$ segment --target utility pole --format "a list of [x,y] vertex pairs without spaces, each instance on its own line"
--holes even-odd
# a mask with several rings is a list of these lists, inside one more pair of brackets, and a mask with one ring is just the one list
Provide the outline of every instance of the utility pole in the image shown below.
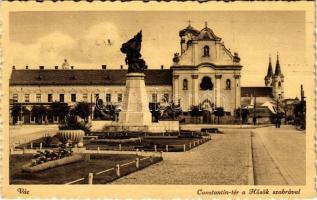
[[254,92],[254,103],[253,116],[253,122],[255,126],[256,124],[256,96]]
[[93,102],[92,101],[93,97],[92,96],[93,96],[91,92],[91,114],[90,116],[92,121],[93,117]]

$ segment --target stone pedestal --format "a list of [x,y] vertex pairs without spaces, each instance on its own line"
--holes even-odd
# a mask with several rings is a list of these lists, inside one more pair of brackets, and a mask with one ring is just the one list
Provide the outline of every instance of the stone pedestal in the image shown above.
[[145,85],[144,77],[145,77],[144,73],[128,73],[126,76],[126,87],[123,104],[122,110],[119,114],[119,118],[118,125],[123,127],[125,129],[138,129],[139,126],[142,129],[147,129],[147,127],[152,125],[152,116],[149,109],[149,103]]

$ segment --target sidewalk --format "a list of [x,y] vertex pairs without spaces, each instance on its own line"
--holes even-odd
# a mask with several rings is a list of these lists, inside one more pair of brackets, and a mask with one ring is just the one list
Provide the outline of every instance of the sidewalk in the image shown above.
[[285,125],[278,129],[272,127],[262,128],[253,130],[253,147],[258,148],[253,151],[257,154],[254,156],[255,166],[255,174],[256,184],[271,184],[294,185],[302,185],[306,183],[306,149],[305,145],[306,135],[303,131],[297,131],[294,127]]
[[37,139],[44,136],[45,135],[55,135],[58,130],[58,125],[15,125],[9,127],[9,143],[11,148],[15,143],[19,143],[20,144],[28,142],[28,141]]
[[212,135],[212,140],[207,142],[196,148],[186,152],[163,153],[163,161],[150,167],[117,180],[112,184],[208,184],[213,185],[228,184],[232,185],[237,184],[248,184],[248,167],[250,148],[250,130],[226,130],[224,134],[216,134]]

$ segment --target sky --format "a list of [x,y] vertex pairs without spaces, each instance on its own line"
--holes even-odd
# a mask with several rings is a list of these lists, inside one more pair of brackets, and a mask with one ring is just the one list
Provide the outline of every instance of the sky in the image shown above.
[[275,69],[276,55],[278,51],[283,74],[285,74],[285,97],[299,97],[299,90],[302,78],[312,77],[313,67],[308,67],[305,55],[306,50],[305,13],[298,11],[197,11],[190,12],[174,11],[80,11],[72,12],[67,11],[46,12],[11,12],[9,18],[10,26],[9,30],[10,54],[8,62],[10,66],[15,65],[17,69],[24,68],[27,64],[30,69],[38,69],[38,65],[44,65],[46,69],[52,68],[56,65],[61,66],[65,58],[77,69],[100,69],[102,64],[110,68],[120,69],[120,65],[125,65],[124,56],[120,51],[121,44],[134,36],[138,31],[142,30],[143,36],[141,53],[150,69],[158,68],[162,65],[167,68],[172,65],[173,54],[180,51],[180,44],[179,31],[187,26],[190,20],[191,25],[199,30],[205,27],[205,21],[218,37],[222,38],[227,48],[234,52],[238,52],[243,66],[241,73],[241,86],[263,86],[268,64],[269,56],[272,57],[273,66]]

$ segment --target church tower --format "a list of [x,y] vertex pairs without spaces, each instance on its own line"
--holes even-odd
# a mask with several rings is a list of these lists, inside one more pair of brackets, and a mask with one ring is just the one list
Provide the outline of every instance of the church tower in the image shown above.
[[271,61],[271,56],[269,59],[269,63],[268,67],[267,74],[264,79],[265,81],[265,86],[268,87],[272,87],[273,83],[273,71]]
[[276,63],[275,72],[273,76],[273,85],[272,87],[274,99],[280,99],[280,100],[284,99],[284,75],[282,73],[279,61],[279,57],[277,53],[277,59]]

